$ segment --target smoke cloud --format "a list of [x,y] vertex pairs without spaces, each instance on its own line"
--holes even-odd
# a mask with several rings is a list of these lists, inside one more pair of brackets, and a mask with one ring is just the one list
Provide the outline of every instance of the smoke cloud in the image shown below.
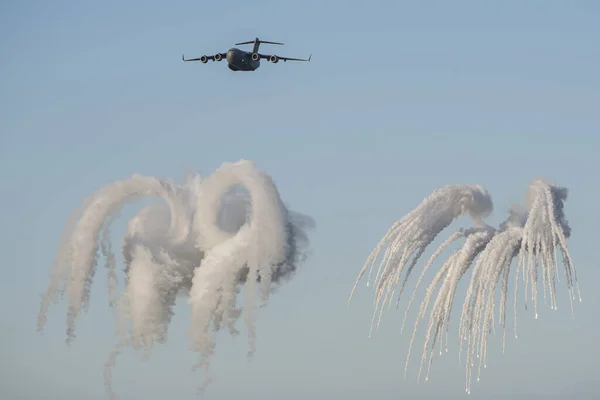
[[[66,340],[70,344],[75,338],[77,316],[90,302],[90,291],[98,260],[98,251],[102,253],[109,279],[108,294],[117,311],[119,342],[106,364],[105,375],[106,388],[112,398],[116,398],[111,388],[112,372],[119,350],[128,346],[150,353],[154,343],[165,343],[176,299],[185,296],[192,310],[188,334],[192,350],[200,353],[196,368],[203,368],[206,373],[204,387],[209,381],[208,369],[210,356],[215,352],[215,334],[223,329],[237,335],[236,324],[242,314],[248,330],[249,356],[255,352],[255,329],[256,309],[266,304],[273,290],[292,276],[298,267],[306,258],[309,244],[307,231],[315,227],[312,218],[289,210],[284,206],[274,182],[250,161],[242,160],[235,163],[226,163],[206,179],[192,172],[180,183],[139,175],[106,185],[85,200],[69,220],[58,251],[49,286],[43,297],[38,319],[38,331],[43,329],[50,304],[66,293],[68,297]],[[110,241],[110,226],[126,203],[147,197],[159,197],[165,202],[145,207],[129,221],[127,232],[121,243],[125,267],[125,290],[117,294],[117,260]],[[238,295],[243,287],[243,305],[238,305]]]
[[405,376],[419,321],[423,320],[436,287],[442,282],[431,310],[427,327],[419,377],[427,363],[426,381],[428,378],[436,345],[441,348],[445,332],[447,352],[449,322],[457,285],[467,271],[472,267],[471,281],[463,304],[459,327],[460,357],[466,347],[466,391],[470,393],[475,357],[479,360],[477,380],[486,364],[487,343],[488,335],[493,328],[496,289],[500,282],[499,322],[502,326],[504,351],[506,327],[506,304],[510,270],[513,259],[518,258],[515,274],[514,327],[516,336],[518,277],[521,272],[525,283],[525,305],[531,297],[536,319],[538,318],[538,282],[541,273],[544,301],[555,311],[557,307],[556,288],[558,269],[558,249],[562,256],[572,313],[575,288],[581,301],[575,269],[565,241],[572,233],[563,211],[568,189],[535,179],[528,187],[525,198],[527,208],[513,207],[507,219],[496,229],[483,221],[493,210],[492,200],[488,192],[480,185],[448,185],[436,190],[415,209],[394,224],[380,240],[362,268],[350,295],[349,304],[362,276],[369,268],[368,287],[379,254],[384,252],[375,277],[375,308],[370,328],[378,327],[386,304],[390,306],[402,272],[406,271],[396,302],[397,306],[409,276],[427,247],[448,226],[461,215],[471,215],[475,228],[460,229],[443,242],[426,263],[405,313],[403,328],[411,305],[425,273],[446,248],[460,239],[464,239],[463,245],[446,259],[425,293],[410,341],[405,370]]

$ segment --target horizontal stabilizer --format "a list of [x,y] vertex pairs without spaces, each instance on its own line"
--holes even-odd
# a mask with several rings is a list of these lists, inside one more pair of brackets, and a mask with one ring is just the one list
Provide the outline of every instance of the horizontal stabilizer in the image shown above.
[[279,42],[263,41],[258,38],[255,38],[255,40],[237,43],[235,45],[255,44],[269,44],[280,45],[284,45],[284,44]]

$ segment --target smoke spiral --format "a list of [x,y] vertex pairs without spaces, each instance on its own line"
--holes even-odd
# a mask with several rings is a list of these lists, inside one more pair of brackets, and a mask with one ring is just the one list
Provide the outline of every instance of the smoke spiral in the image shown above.
[[[249,356],[255,352],[255,325],[257,308],[266,303],[273,289],[291,276],[308,255],[308,229],[314,228],[314,222],[310,217],[288,210],[283,203],[274,182],[251,161],[243,160],[235,163],[225,163],[206,179],[191,173],[180,183],[138,175],[106,185],[84,201],[68,222],[58,252],[47,291],[43,296],[38,319],[38,331],[43,329],[50,304],[57,302],[59,295],[68,294],[67,331],[67,344],[75,339],[76,318],[90,302],[90,290],[96,268],[99,248],[105,258],[109,279],[109,297],[117,309],[118,330],[120,341],[106,363],[105,376],[106,388],[112,398],[116,397],[111,388],[112,372],[119,350],[126,345],[150,353],[154,343],[164,343],[177,297],[186,296],[191,309],[191,318],[188,333],[191,348],[201,356],[196,367],[205,367],[208,374],[208,361],[215,348],[215,333],[226,327],[231,334],[237,334],[236,323],[242,314],[248,330]],[[121,243],[125,267],[125,290],[117,296],[116,256],[112,253],[109,227],[125,204],[146,197],[158,197],[165,202],[144,207],[129,221],[127,232]],[[238,295],[244,289],[243,307],[238,305]],[[240,187],[246,191],[231,190]]]

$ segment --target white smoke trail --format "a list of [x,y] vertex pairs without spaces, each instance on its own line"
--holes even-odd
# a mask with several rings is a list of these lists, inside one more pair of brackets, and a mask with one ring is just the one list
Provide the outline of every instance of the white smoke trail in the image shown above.
[[[529,187],[526,195],[527,211],[516,207],[510,210],[510,216],[497,230],[485,224],[482,219],[492,212],[492,201],[486,190],[477,185],[449,185],[435,191],[414,210],[393,225],[377,245],[360,272],[350,295],[350,302],[359,281],[369,267],[373,270],[374,264],[384,247],[388,245],[376,276],[375,310],[371,324],[371,332],[378,311],[381,320],[383,308],[393,294],[403,269],[414,254],[401,287],[398,301],[411,271],[426,248],[444,228],[460,215],[469,213],[476,224],[475,228],[454,232],[434,253],[426,264],[411,298],[402,325],[403,329],[408,312],[425,272],[448,246],[464,236],[464,245],[447,259],[427,290],[414,326],[406,361],[405,376],[419,321],[423,319],[436,286],[442,283],[430,314],[419,373],[420,378],[423,365],[428,359],[427,381],[436,344],[441,346],[444,332],[446,336],[446,351],[448,351],[448,330],[452,305],[459,281],[474,263],[473,271],[460,318],[459,333],[461,344],[459,354],[462,354],[463,342],[467,343],[466,364],[466,389],[469,394],[475,357],[479,359],[479,379],[482,365],[486,366],[488,332],[493,330],[496,288],[501,277],[499,322],[503,329],[503,352],[505,347],[506,317],[506,303],[511,262],[518,256],[516,279],[522,267],[526,288],[525,296],[527,301],[527,286],[531,284],[531,295],[537,319],[538,264],[541,259],[543,289],[545,301],[548,293],[551,308],[556,310],[556,297],[557,249],[561,249],[571,304],[574,297],[574,286],[579,291],[575,269],[565,241],[570,235],[570,229],[563,212],[567,189],[536,179]],[[515,332],[516,336],[516,304],[517,288],[515,284]]]
[[[57,301],[58,295],[66,292],[69,296],[67,320],[67,344],[75,339],[76,317],[87,304],[97,261],[98,245],[102,229],[101,248],[109,275],[109,292],[111,303],[117,304],[119,343],[105,365],[105,385],[112,399],[116,397],[111,388],[112,372],[121,349],[128,345],[150,354],[154,342],[164,344],[177,296],[187,296],[192,310],[189,332],[192,349],[200,353],[199,365],[208,370],[208,360],[215,350],[215,333],[225,326],[232,335],[238,333],[235,324],[244,311],[251,355],[255,350],[255,311],[258,306],[256,296],[263,305],[278,283],[290,278],[300,263],[307,257],[308,239],[306,230],[314,227],[314,221],[309,217],[289,211],[283,204],[273,181],[250,161],[223,164],[213,175],[205,179],[192,173],[180,184],[139,175],[107,185],[86,200],[69,222],[60,246],[48,289],[43,297],[38,320],[38,330],[42,331],[50,303]],[[148,196],[159,196],[166,203],[146,207],[129,221],[127,233],[121,242],[125,265],[125,289],[119,296],[116,292],[116,259],[112,252],[109,227],[125,203]],[[245,303],[238,307],[237,296],[242,286],[245,292]],[[230,189],[239,186],[245,188],[246,192],[230,193]]]
[[379,242],[362,268],[352,290],[349,301],[350,302],[360,279],[370,266],[370,271],[367,286],[369,286],[374,264],[380,252],[387,243],[391,241],[378,270],[376,278],[376,304],[371,330],[382,298],[384,299],[379,316],[380,319],[387,301],[391,301],[400,276],[406,264],[411,256],[418,251],[407,271],[407,277],[425,249],[443,229],[452,223],[455,218],[468,212],[474,220],[483,223],[482,218],[488,215],[492,210],[493,206],[490,196],[484,188],[478,185],[448,185],[440,189],[436,190],[421,203],[417,208],[393,225]]

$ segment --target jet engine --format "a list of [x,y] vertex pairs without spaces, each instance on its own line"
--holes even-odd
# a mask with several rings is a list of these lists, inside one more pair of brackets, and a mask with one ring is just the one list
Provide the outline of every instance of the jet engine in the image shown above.
[[252,57],[252,60],[257,61],[260,59],[260,55],[257,53],[253,53],[251,57]]
[[277,56],[273,55],[271,57],[270,55],[269,61],[273,63],[278,63],[279,59]]
[[217,53],[217,55],[216,53],[214,57],[215,61],[217,61],[218,62],[222,60],[222,58],[223,58],[221,53]]
[[204,54],[201,58],[200,56],[200,61],[203,63],[207,63],[208,59],[209,58],[205,55]]

